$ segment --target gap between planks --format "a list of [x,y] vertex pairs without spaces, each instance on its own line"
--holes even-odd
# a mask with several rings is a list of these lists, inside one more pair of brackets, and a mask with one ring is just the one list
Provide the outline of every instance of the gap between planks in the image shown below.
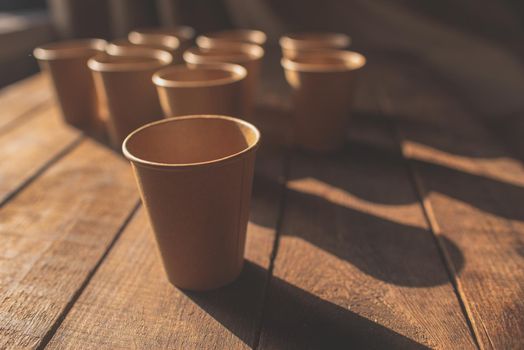
[[412,162],[402,145],[405,138],[400,129],[392,118],[388,117],[387,111],[391,109],[391,100],[385,88],[379,88],[378,94],[379,107],[382,113],[389,122],[389,127],[397,142],[402,159],[405,164],[410,175],[410,180],[420,202],[424,215],[426,221],[434,239],[440,256],[445,266],[456,297],[461,307],[463,313],[468,325],[469,330],[477,348],[483,350],[473,316],[467,302],[465,293],[464,293],[451,259],[446,249],[443,245],[441,231],[437,221],[434,215],[434,211],[429,200],[425,195],[427,191],[413,166]]
[[45,349],[74,305],[88,285],[91,280],[94,276],[99,268],[101,266],[111,250],[122,234],[128,225],[135,216],[141,205],[141,201],[139,198],[138,200],[133,208],[118,229],[115,235],[100,258],[95,264],[92,270],[88,274],[82,283],[65,306],[63,310],[56,320],[41,340],[39,345],[35,349],[40,350]]
[[258,323],[256,327],[254,344],[252,346],[253,349],[259,349],[259,347],[265,315],[266,306],[268,301],[269,292],[271,281],[273,276],[274,264],[276,257],[277,257],[281,234],[281,230],[283,222],[286,207],[287,187],[287,183],[289,176],[290,161],[292,152],[292,150],[286,149],[283,159],[283,173],[279,181],[280,189],[279,199],[278,203],[279,207],[275,227],[275,235],[272,249],[265,283],[261,308],[261,312]]

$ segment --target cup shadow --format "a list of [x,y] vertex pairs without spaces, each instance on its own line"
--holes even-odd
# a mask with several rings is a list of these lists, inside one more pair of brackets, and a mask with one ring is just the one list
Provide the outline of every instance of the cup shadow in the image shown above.
[[244,269],[239,279],[230,285],[214,291],[202,293],[184,292],[187,296],[226,328],[250,347],[254,347],[258,341],[258,333],[257,329],[261,329],[259,348],[284,349],[336,349],[361,348],[378,349],[382,348],[403,349],[427,349],[427,347],[398,333],[342,307],[324,300],[277,277],[271,277],[269,284],[269,292],[265,307],[261,303],[257,313],[250,312],[254,300],[262,300],[261,295],[268,280],[268,270],[246,260]]
[[[293,159],[301,163],[309,163],[310,165],[291,175],[290,181],[310,177],[315,178],[332,186],[339,188],[360,198],[377,203],[392,205],[413,203],[417,197],[400,186],[392,186],[391,183],[402,183],[411,177],[404,159],[396,151],[357,142],[349,142],[343,150],[329,155],[316,155],[295,152]],[[445,194],[450,197],[468,204],[478,209],[506,219],[524,220],[524,211],[515,204],[524,202],[524,187],[485,177],[464,172],[460,170],[422,160],[413,159],[409,160],[421,174],[427,193],[433,192]],[[318,172],[316,168],[321,168],[326,171]],[[357,179],[349,182],[348,178]],[[368,185],[373,179],[373,186]]]

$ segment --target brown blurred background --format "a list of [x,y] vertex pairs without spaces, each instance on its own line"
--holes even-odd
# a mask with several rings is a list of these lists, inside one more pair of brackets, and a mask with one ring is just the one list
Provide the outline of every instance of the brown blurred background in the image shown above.
[[516,118],[520,121],[524,110],[524,1],[520,0],[344,0],[305,1],[301,0],[45,0],[0,0],[0,85],[5,85],[38,71],[30,52],[37,45],[60,38],[89,37],[117,38],[125,36],[132,28],[148,26],[171,26],[182,24],[193,26],[201,33],[225,28],[242,27],[264,30],[274,44],[285,31],[303,30],[320,30],[344,32],[353,38],[353,49],[360,51],[391,51],[414,56],[427,63],[452,83],[483,118]]

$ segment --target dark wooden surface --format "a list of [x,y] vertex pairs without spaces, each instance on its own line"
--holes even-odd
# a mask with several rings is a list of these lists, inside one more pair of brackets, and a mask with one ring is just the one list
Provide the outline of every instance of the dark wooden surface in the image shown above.
[[247,264],[240,278],[230,286],[204,294],[177,290],[166,281],[147,219],[139,200],[129,165],[119,154],[62,123],[47,82],[39,75],[0,91],[0,332],[0,348],[185,349],[278,349],[419,348],[501,349],[524,348],[524,167],[515,155],[523,150],[503,148],[520,142],[506,142],[474,116],[447,84],[422,64],[409,58],[373,55],[363,71],[345,150],[327,156],[311,155],[288,149],[290,121],[288,92],[276,59],[269,57],[270,65],[263,75],[257,122],[265,137],[258,156],[246,252]]

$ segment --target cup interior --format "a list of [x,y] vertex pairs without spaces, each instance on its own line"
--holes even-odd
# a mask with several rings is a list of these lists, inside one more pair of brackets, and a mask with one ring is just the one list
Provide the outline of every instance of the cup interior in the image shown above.
[[131,133],[123,143],[123,151],[127,158],[136,163],[147,166],[174,167],[209,164],[235,157],[256,147],[260,137],[258,130],[251,124],[231,117],[206,115],[171,118],[149,124]]
[[199,66],[195,68],[191,68],[184,66],[177,66],[166,68],[158,72],[154,75],[153,80],[156,85],[168,87],[194,87],[227,84],[241,79],[246,76],[246,72],[244,68],[240,66],[231,64],[219,65]]

